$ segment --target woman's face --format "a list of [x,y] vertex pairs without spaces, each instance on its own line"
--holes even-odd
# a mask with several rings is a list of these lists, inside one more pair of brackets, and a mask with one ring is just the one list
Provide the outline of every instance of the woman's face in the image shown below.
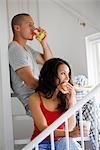
[[69,81],[69,67],[65,64],[61,64],[58,68],[58,77],[60,81],[60,83],[67,82]]

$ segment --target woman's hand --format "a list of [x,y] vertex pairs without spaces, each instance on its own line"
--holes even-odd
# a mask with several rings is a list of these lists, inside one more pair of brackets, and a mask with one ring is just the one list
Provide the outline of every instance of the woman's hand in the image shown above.
[[67,95],[69,102],[69,107],[74,106],[76,103],[75,95],[75,91],[74,86],[67,82],[63,82],[65,83],[58,84],[60,85],[57,87],[59,91],[60,91],[64,94],[68,94]]
[[64,94],[68,94],[69,92],[68,87],[67,83],[68,85],[68,82],[62,82],[64,83],[60,83],[57,88],[59,91],[60,91]]
[[63,94],[67,94],[70,98],[70,96],[74,96],[75,95],[75,91],[74,86],[67,82],[62,82],[64,83],[60,83],[57,88],[57,89],[63,93]]
[[[80,127],[76,127],[73,129],[74,130],[69,133],[70,137],[76,138],[74,137],[80,137],[81,135],[80,131]],[[87,130],[88,129],[83,126],[83,131],[84,137],[88,137],[89,135],[89,131]]]

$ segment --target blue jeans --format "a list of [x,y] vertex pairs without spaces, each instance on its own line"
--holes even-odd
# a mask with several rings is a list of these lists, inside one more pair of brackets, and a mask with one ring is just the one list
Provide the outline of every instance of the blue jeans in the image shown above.
[[[55,142],[55,150],[67,150],[66,145],[66,138],[65,137],[60,139],[56,141]],[[80,144],[73,139],[71,138],[69,138],[69,150],[82,150]],[[50,141],[46,140],[42,141],[39,145],[39,150],[51,150],[51,145]],[[34,148],[33,150],[35,150]]]

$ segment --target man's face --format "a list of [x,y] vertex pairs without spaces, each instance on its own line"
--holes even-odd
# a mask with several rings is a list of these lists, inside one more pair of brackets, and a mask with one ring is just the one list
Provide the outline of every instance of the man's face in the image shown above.
[[19,31],[18,31],[21,38],[25,39],[26,40],[32,40],[33,38],[33,37],[32,33],[35,27],[34,28],[34,23],[31,17],[29,16],[24,16],[21,21],[19,25],[18,24],[19,28]]

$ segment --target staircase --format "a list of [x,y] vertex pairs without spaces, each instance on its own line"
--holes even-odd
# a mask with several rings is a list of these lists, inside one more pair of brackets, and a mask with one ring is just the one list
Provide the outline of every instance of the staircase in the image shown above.
[[[68,128],[67,121],[65,121],[77,111],[79,111],[80,117],[80,123],[81,135],[80,139],[76,139],[81,142],[82,150],[92,150],[91,147],[91,145],[89,145],[88,138],[84,138],[83,133],[83,126],[82,113],[82,109],[83,105],[87,103],[95,94],[96,93],[100,90],[100,84],[98,84],[93,90],[81,100],[77,102],[77,103],[74,107],[70,109],[66,112],[59,118],[54,122],[40,134],[32,141],[30,143],[29,139],[19,140],[15,140],[15,150],[21,150],[19,149],[26,150],[33,150],[31,149],[35,148],[35,150],[39,150],[38,148],[38,144],[43,140],[49,135],[50,135],[51,145],[51,150],[55,150],[54,145],[54,130],[60,126],[61,124],[65,122],[65,130],[66,136],[68,139],[67,134],[68,136],[68,130],[67,130]],[[96,150],[99,150],[98,143],[98,139],[96,139]],[[68,150],[69,150],[69,142],[67,139],[67,145],[66,143],[67,149]],[[96,135],[99,133],[95,133]],[[98,125],[96,124],[95,124],[96,126]],[[28,129],[28,126],[27,127]]]

